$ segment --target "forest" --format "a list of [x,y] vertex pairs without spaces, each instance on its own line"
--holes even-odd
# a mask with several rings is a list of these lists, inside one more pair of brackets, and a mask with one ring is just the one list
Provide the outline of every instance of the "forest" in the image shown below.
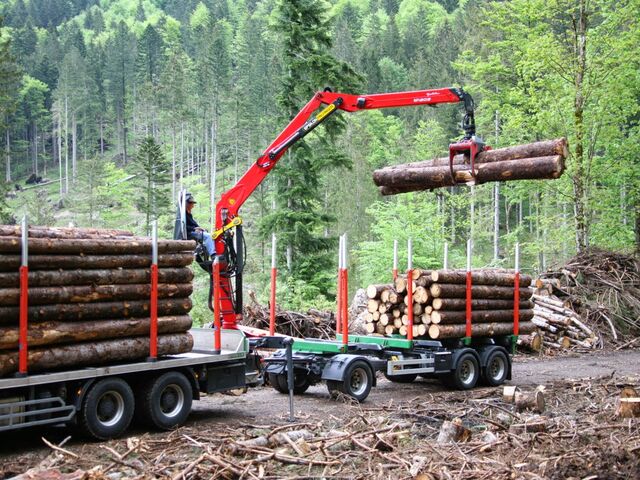
[[[172,237],[178,191],[186,187],[199,201],[193,213],[201,225],[210,227],[215,204],[317,91],[324,89],[358,94],[461,86],[476,99],[478,133],[494,148],[566,136],[570,153],[565,174],[559,180],[498,183],[381,197],[371,178],[375,168],[447,155],[447,144],[460,138],[460,105],[338,113],[287,153],[242,209],[247,239],[246,287],[266,301],[272,233],[278,238],[279,302],[291,309],[331,306],[335,300],[338,236],[347,233],[351,288],[390,279],[393,240],[400,242],[400,269],[406,268],[406,239],[413,238],[415,267],[441,267],[446,244],[451,267],[464,267],[467,238],[473,240],[473,266],[513,267],[515,244],[520,244],[522,270],[534,274],[592,247],[631,253],[640,251],[640,51],[640,3],[636,0],[330,0],[4,0],[0,5],[0,145],[4,166],[0,221],[13,224],[27,214],[30,224],[122,228],[148,235],[151,221],[158,219],[164,238]],[[206,277],[200,271],[193,312],[197,320],[205,319]]]

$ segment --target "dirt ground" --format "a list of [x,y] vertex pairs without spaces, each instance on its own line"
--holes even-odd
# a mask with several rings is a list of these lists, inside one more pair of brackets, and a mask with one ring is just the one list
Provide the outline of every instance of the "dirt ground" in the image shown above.
[[[539,385],[546,385],[547,410],[541,415],[515,411],[501,400],[502,388],[477,388],[469,392],[450,392],[433,380],[420,380],[408,385],[392,384],[381,376],[366,402],[359,406],[345,400],[331,400],[324,384],[314,386],[303,396],[295,396],[296,423],[288,422],[288,398],[269,388],[256,388],[241,396],[212,395],[195,404],[187,425],[173,432],[147,432],[134,426],[127,439],[91,444],[66,429],[57,428],[0,435],[0,480],[32,469],[34,477],[26,474],[20,478],[94,479],[151,478],[394,478],[443,479],[452,478],[640,478],[640,419],[617,419],[613,411],[622,386],[640,387],[640,351],[618,351],[554,357],[516,356],[511,384],[529,392]],[[466,442],[442,445],[435,441],[443,421],[458,417],[472,434]],[[518,431],[528,422],[545,424],[542,432]],[[57,445],[71,435],[60,451],[45,446],[42,437]],[[253,444],[255,438],[265,437],[265,442]]]

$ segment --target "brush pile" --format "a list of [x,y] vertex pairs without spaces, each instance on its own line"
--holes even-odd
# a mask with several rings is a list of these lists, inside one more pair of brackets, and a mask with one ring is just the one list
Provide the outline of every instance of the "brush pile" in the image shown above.
[[[30,227],[28,247],[28,367],[30,372],[132,360],[148,356],[149,348],[151,277],[150,271],[152,248],[151,239],[135,237],[129,232],[114,230]],[[191,326],[190,312],[193,274],[189,267],[193,257],[193,241],[159,240],[158,319],[158,351],[160,355],[182,353],[192,349],[192,338],[187,332]],[[21,261],[20,227],[0,226],[0,377],[17,371],[18,355],[18,333],[20,292],[19,269]]]

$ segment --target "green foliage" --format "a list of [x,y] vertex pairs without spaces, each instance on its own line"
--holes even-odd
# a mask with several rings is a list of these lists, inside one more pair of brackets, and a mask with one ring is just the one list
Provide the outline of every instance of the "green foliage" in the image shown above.
[[139,146],[136,158],[135,168],[137,175],[137,197],[134,202],[137,209],[145,215],[145,229],[148,236],[150,232],[151,222],[157,218],[170,204],[169,188],[167,186],[169,174],[169,164],[160,145],[156,143],[153,137],[146,137]]

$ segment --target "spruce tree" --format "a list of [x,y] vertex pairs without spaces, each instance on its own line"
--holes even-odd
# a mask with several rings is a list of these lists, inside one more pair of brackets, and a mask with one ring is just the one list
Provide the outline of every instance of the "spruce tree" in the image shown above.
[[135,167],[138,174],[136,208],[145,215],[145,228],[148,235],[152,220],[157,219],[160,214],[168,208],[171,202],[169,188],[171,166],[164,154],[160,145],[156,143],[153,137],[146,137],[142,142],[138,150]]

